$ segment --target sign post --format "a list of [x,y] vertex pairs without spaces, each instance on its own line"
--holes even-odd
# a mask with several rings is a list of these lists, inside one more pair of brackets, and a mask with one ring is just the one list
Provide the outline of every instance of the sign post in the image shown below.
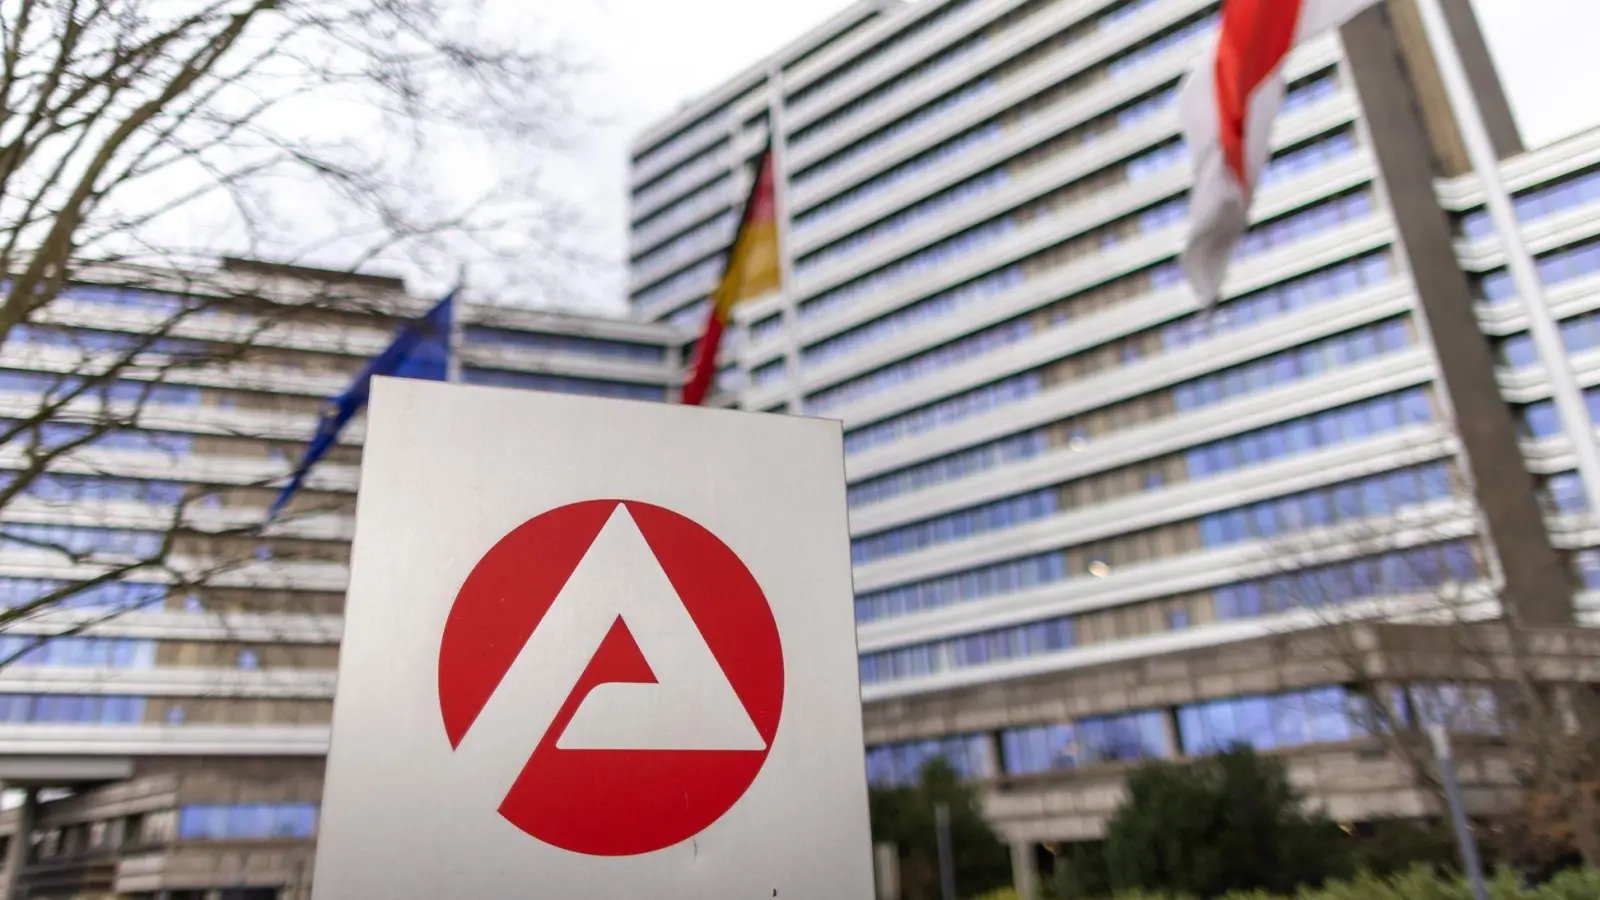
[[314,884],[316,900],[417,900],[451,897],[582,900],[821,897],[868,900],[873,893],[839,425],[831,422],[382,378],[373,387]]

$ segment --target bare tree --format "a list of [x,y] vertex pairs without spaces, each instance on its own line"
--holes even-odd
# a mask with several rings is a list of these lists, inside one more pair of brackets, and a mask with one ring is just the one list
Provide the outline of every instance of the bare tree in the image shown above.
[[[1444,808],[1443,787],[1424,728],[1438,723],[1467,738],[1457,756],[1484,776],[1497,774],[1509,782],[1512,804],[1494,832],[1506,855],[1533,861],[1565,849],[1578,852],[1589,865],[1600,864],[1600,718],[1596,714],[1594,685],[1583,682],[1583,657],[1600,649],[1600,635],[1581,629],[1530,627],[1520,622],[1503,587],[1496,562],[1479,539],[1475,509],[1463,499],[1419,503],[1393,510],[1330,507],[1335,523],[1270,542],[1262,566],[1263,576],[1247,601],[1323,636],[1344,675],[1366,727]],[[1465,481],[1450,468],[1450,496],[1471,497]]]
[[[219,496],[245,490],[264,496],[269,482],[176,485],[137,513],[118,511],[90,525],[70,512],[107,480],[127,477],[99,462],[96,449],[123,436],[173,428],[172,398],[270,380],[296,365],[285,349],[307,334],[331,335],[384,328],[419,311],[392,289],[211,267],[218,253],[352,268],[377,263],[442,274],[464,258],[544,263],[560,252],[561,214],[539,190],[537,161],[560,133],[569,68],[549,46],[528,46],[474,0],[0,0],[0,377],[0,544],[36,551],[73,576],[0,612],[0,633],[39,620],[110,583],[149,582],[181,591],[245,571],[260,554],[290,560],[303,548],[288,536],[259,534],[260,519],[216,509]],[[134,596],[67,619],[0,659],[1,669],[50,637],[79,633],[151,602]],[[304,517],[344,505],[312,499],[292,511]],[[89,541],[109,527],[133,537]]]

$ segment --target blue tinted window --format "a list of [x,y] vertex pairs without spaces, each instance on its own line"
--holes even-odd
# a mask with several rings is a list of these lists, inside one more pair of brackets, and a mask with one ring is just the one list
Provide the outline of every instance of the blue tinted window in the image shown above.
[[462,374],[466,383],[630,399],[658,401],[664,399],[664,390],[662,386],[600,380],[542,373],[479,369],[465,369]]
[[178,838],[186,840],[252,840],[282,838],[305,838],[315,836],[318,813],[318,805],[310,803],[277,803],[273,804],[195,805],[181,807],[179,811]]
[[1182,706],[1178,711],[1180,740],[1184,754],[1195,756],[1221,752],[1236,746],[1246,746],[1262,751],[1313,743],[1346,741],[1364,734],[1366,717],[1361,698],[1340,688],[1322,688],[1280,694],[1232,698]]
[[144,698],[116,695],[64,694],[0,694],[0,722],[11,724],[68,724],[123,725],[141,724],[144,714]]
[[910,786],[918,783],[923,768],[934,759],[944,760],[961,778],[981,778],[993,776],[994,770],[989,735],[970,734],[871,746],[866,751],[867,780],[871,786],[878,787]]
[[[1452,495],[1448,470],[1441,464],[1430,465],[1371,476],[1356,481],[1288,496],[1206,515],[1198,521],[1202,547],[1211,548],[1260,537],[1268,538],[1308,528],[1330,524],[1337,519],[1388,514],[1396,509],[1418,501],[1444,498]],[[1406,481],[1421,487],[1405,486]]]
[[857,620],[863,622],[971,601],[994,595],[1026,590],[1066,579],[1067,571],[1063,554],[1055,552],[993,564],[977,569],[863,594],[855,602]]
[[541,350],[560,351],[643,362],[660,362],[666,357],[664,347],[617,340],[551,333],[530,332],[476,325],[469,325],[464,330],[464,339],[469,344],[487,344]]

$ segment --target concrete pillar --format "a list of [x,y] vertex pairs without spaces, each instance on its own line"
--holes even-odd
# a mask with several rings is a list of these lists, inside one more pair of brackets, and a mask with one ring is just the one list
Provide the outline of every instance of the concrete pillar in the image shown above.
[[897,846],[893,843],[881,842],[874,845],[874,864],[877,900],[899,900],[900,893],[899,863]]
[[25,800],[18,811],[17,827],[12,839],[12,846],[3,876],[3,890],[0,895],[8,900],[17,896],[21,876],[27,864],[32,845],[31,839],[38,813],[38,798],[37,789],[29,788],[26,792]]
[[1017,842],[1010,845],[1014,884],[1019,900],[1039,900],[1039,877],[1035,845],[1030,842]]

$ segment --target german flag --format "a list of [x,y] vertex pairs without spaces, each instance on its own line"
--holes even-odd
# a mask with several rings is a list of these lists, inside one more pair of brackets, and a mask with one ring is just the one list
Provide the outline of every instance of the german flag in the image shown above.
[[716,358],[722,334],[731,320],[733,307],[777,290],[781,282],[775,196],[775,178],[773,152],[770,144],[759,158],[757,175],[727,257],[723,276],[713,294],[704,332],[698,344],[693,371],[682,392],[682,404],[699,405],[708,393],[716,374]]

